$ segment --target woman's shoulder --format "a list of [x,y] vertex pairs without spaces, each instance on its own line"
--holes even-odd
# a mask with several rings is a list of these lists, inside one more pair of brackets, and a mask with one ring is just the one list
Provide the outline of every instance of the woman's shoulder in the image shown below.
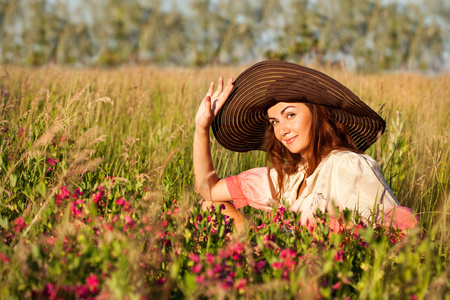
[[351,168],[358,167],[363,169],[368,168],[374,170],[380,170],[380,166],[376,160],[367,154],[363,153],[359,153],[349,150],[334,150],[327,156],[324,165],[333,166],[343,168]]

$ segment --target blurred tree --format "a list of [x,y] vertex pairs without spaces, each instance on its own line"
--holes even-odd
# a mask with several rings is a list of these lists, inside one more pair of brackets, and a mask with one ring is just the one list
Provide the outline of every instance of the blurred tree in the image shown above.
[[147,63],[189,65],[198,65],[249,62],[262,57],[288,60],[306,63],[339,63],[343,61],[349,67],[367,71],[398,68],[425,69],[442,65],[444,46],[449,45],[450,27],[448,16],[450,5],[443,0],[430,0],[426,6],[412,3],[406,5],[378,0],[287,0],[283,1],[271,0],[188,0],[77,0],[0,0],[0,62],[39,65],[48,63],[94,65],[119,65],[125,63]]

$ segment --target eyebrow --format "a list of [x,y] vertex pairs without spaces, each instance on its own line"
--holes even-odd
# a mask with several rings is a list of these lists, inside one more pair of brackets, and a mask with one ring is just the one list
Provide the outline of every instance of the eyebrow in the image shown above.
[[[283,115],[285,111],[289,108],[295,108],[295,106],[287,106],[281,110],[280,113],[282,115]],[[269,117],[269,119],[275,119],[277,118]]]

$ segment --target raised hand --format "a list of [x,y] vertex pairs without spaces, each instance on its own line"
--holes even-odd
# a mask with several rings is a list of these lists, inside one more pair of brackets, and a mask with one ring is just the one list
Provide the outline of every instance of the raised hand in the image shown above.
[[222,76],[221,78],[220,76],[217,89],[213,94],[215,83],[211,82],[210,86],[207,93],[198,109],[195,119],[197,129],[209,130],[209,128],[223,105],[226,101],[233,88],[233,79],[231,78],[229,79],[225,88],[223,86],[224,84]]

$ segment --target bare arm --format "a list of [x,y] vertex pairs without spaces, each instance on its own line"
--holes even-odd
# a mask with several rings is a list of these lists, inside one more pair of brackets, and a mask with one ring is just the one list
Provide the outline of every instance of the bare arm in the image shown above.
[[198,110],[195,118],[196,126],[194,137],[193,150],[193,162],[196,190],[204,198],[203,207],[205,209],[212,204],[223,204],[225,208],[222,213],[231,217],[234,220],[239,232],[245,228],[245,223],[248,223],[253,230],[257,230],[256,226],[247,216],[236,209],[234,205],[230,202],[232,199],[226,184],[225,180],[219,180],[213,165],[210,146],[210,139],[209,132],[211,124],[233,89],[233,79],[230,78],[224,90],[223,85],[223,78],[220,76],[218,87],[213,95],[214,86],[214,82],[211,83],[209,89]]
[[225,102],[231,92],[233,87],[232,83],[233,79],[229,80],[224,90],[223,80],[221,76],[217,89],[213,95],[214,86],[214,82],[211,83],[209,89],[198,110],[195,118],[196,126],[193,147],[193,163],[196,189],[205,200],[210,201],[232,201],[231,196],[223,179],[219,181],[214,168],[211,155],[209,131],[212,123],[218,112]]

